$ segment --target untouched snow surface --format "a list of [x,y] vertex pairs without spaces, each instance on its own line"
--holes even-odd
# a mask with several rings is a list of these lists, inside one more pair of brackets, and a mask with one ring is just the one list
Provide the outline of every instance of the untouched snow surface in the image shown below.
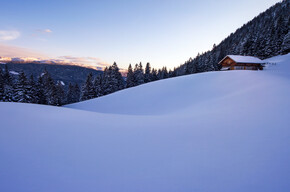
[[100,98],[63,107],[58,107],[13,103],[0,103],[0,191],[31,191],[44,192],[48,191],[93,192],[210,192],[246,192],[290,191],[290,101],[290,54],[269,59],[269,64],[265,71],[238,71],[212,72],[186,76],[155,82],[128,89]]

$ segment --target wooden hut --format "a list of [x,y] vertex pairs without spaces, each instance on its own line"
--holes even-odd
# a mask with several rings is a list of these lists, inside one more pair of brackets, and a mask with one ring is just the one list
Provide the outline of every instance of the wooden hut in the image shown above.
[[223,66],[221,70],[263,70],[263,64],[264,62],[258,58],[251,56],[230,55],[229,55],[227,55],[218,63]]

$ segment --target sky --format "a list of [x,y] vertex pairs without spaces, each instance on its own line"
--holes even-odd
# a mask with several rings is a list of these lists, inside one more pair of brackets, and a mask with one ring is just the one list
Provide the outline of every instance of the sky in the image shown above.
[[37,57],[59,59],[69,59],[73,61],[86,62],[102,65],[109,65],[115,61],[120,68],[127,68],[129,64],[144,63],[150,62],[152,67],[159,68],[165,66],[171,69],[180,65],[189,58],[212,48],[213,44],[218,44],[231,33],[262,12],[279,1],[275,0],[179,0],[0,0],[1,9],[0,16],[0,56],[19,57]]

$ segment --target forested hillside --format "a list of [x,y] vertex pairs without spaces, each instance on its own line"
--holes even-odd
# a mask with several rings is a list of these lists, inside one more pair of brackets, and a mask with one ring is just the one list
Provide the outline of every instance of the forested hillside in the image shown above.
[[262,59],[268,58],[276,55],[289,53],[290,49],[290,38],[289,27],[290,23],[289,19],[290,11],[290,0],[285,0],[279,3],[278,3],[256,17],[243,26],[232,33],[219,44],[213,46],[212,50],[206,52],[199,55],[193,59],[191,58],[182,65],[174,70],[178,76],[179,75],[189,74],[201,72],[219,70],[218,62],[224,57],[229,54],[240,55],[245,55],[256,56]]
[[[113,65],[108,67],[103,71],[92,70],[96,73],[89,72],[90,69],[80,70],[77,79],[84,78],[84,79],[81,83],[77,82],[73,77],[78,75],[77,71],[71,70],[77,68],[74,66],[64,66],[60,65],[51,67],[47,65],[50,71],[55,70],[57,71],[50,73],[46,68],[35,78],[33,74],[35,71],[28,71],[28,75],[22,70],[21,72],[11,71],[11,70],[6,63],[3,71],[0,66],[0,101],[10,102],[33,103],[60,106],[66,104],[77,102],[94,98],[112,93],[125,88],[125,82],[115,62]],[[61,80],[58,78],[69,78],[67,85]],[[84,71],[88,73],[88,75],[84,76]],[[65,77],[62,77],[61,74],[65,74]]]
[[9,62],[5,64],[0,64],[0,68],[5,69],[5,65],[7,65],[10,72],[11,71],[13,76],[13,74],[19,74],[23,72],[28,76],[32,75],[35,79],[39,77],[44,71],[45,70],[50,73],[52,78],[56,81],[62,81],[65,85],[65,87],[67,90],[69,83],[76,84],[80,85],[84,83],[89,73],[91,73],[94,75],[98,75],[104,72],[102,71],[93,69],[74,65],[53,64],[37,63],[29,63],[13,62]]

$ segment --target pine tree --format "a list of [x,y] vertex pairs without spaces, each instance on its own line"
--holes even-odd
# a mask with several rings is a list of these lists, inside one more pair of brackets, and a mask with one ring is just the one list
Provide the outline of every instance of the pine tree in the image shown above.
[[166,67],[163,67],[162,70],[162,75],[163,79],[169,78],[168,77],[168,72]]
[[41,75],[38,79],[37,83],[36,84],[36,93],[35,97],[36,103],[41,104],[47,104],[48,102],[47,103],[47,98],[45,94],[46,90],[45,92],[45,87],[43,78]]
[[109,94],[122,89],[124,88],[124,81],[122,76],[116,63],[113,64],[113,65],[105,69],[104,74],[103,72],[102,85],[102,91],[104,95]]
[[42,74],[43,82],[44,94],[46,98],[47,104],[49,105],[53,105],[57,106],[59,102],[58,99],[57,89],[53,79],[51,77],[48,71],[45,68],[43,75]]
[[31,103],[37,103],[38,100],[37,95],[37,90],[36,92],[37,87],[35,82],[34,79],[33,75],[31,75],[28,81],[27,90],[27,97],[29,98],[28,102]]
[[285,36],[283,40],[283,42],[281,48],[281,52],[282,54],[286,54],[290,52],[290,30]]
[[68,104],[75,103],[80,101],[80,89],[77,83],[74,85],[73,86],[70,82],[68,89],[66,103]]
[[58,105],[58,96],[56,87],[52,78],[49,78],[47,82],[46,83],[46,92],[47,104],[50,105],[56,105],[54,106]]
[[170,69],[169,76],[170,78],[175,77],[176,77],[176,69],[175,67],[173,71],[171,70]]
[[3,101],[4,99],[4,75],[2,71],[2,68],[0,68],[0,101]]
[[79,102],[80,101],[81,91],[79,85],[76,83],[75,82],[74,89],[74,94],[73,101],[75,102]]
[[149,61],[146,65],[145,70],[144,79],[144,83],[146,83],[150,82],[152,78],[151,69],[151,67]]
[[8,68],[8,67],[7,63],[5,66],[4,77],[5,84],[8,85],[12,86],[13,85],[13,81]]
[[70,82],[69,85],[67,95],[67,104],[75,103],[74,102],[73,98],[74,96],[74,87]]
[[50,84],[49,92],[47,93],[49,93],[47,99],[48,97],[47,101],[48,99],[48,105],[60,106],[60,102],[57,88],[55,84]]
[[103,73],[102,80],[102,87],[103,95],[106,95],[112,93],[111,82],[111,67],[106,67]]
[[3,74],[4,80],[4,96],[3,100],[7,102],[11,102],[15,101],[14,98],[14,84],[12,78],[8,69],[7,63],[5,66],[4,76]]
[[159,80],[163,79],[163,77],[162,70],[160,69],[158,69],[157,76],[158,81]]
[[114,83],[115,82],[116,84],[114,90],[114,92],[119,90],[124,89],[124,80],[121,73],[120,74],[119,69],[115,61],[114,64],[112,66],[112,79],[115,79]]
[[190,64],[192,63],[189,62],[185,62],[184,67],[185,65],[185,74],[191,74],[191,65]]
[[157,70],[153,68],[152,71],[152,76],[151,81],[155,81],[158,80]]
[[85,84],[83,86],[81,96],[81,101],[88,100],[94,98],[95,94],[96,95],[93,82],[93,77],[92,73],[89,73],[86,80]]
[[65,95],[64,92],[63,86],[61,82],[59,81],[58,81],[55,87],[56,89],[56,98],[57,96],[56,104],[54,105],[59,106],[63,106],[61,105],[66,104],[66,99],[64,95]]
[[144,73],[141,61],[138,66],[138,64],[135,65],[134,72],[135,85],[138,86],[136,85],[140,85],[144,83]]
[[16,82],[15,88],[15,92],[14,101],[24,103],[29,103],[30,99],[28,93],[28,81],[26,75],[25,76],[24,72],[20,72],[17,83]]
[[95,78],[94,85],[95,93],[95,97],[99,97],[103,95],[102,84],[102,77],[103,76],[99,75]]
[[135,86],[135,82],[133,70],[131,64],[129,64],[128,70],[127,74],[126,85],[127,88]]

